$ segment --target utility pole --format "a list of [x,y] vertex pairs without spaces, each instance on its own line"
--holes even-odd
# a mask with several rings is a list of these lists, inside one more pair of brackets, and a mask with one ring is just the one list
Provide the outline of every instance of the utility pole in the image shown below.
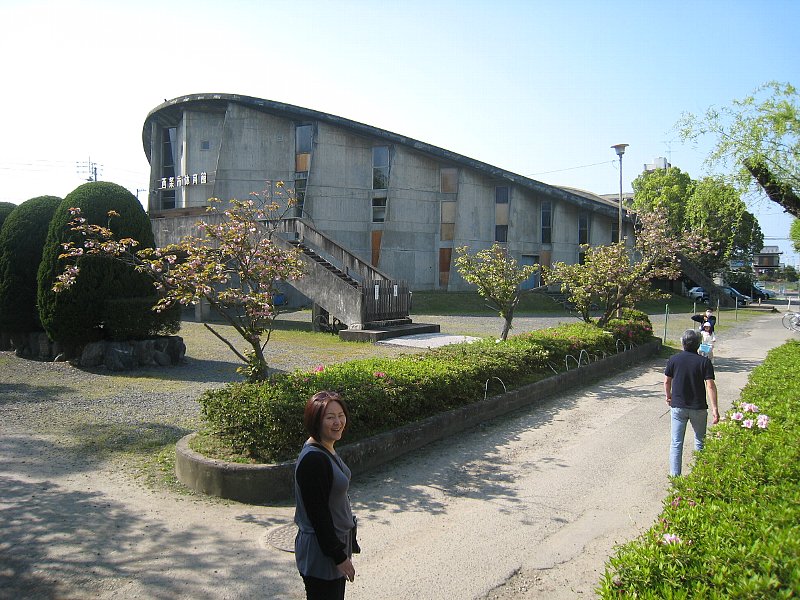
[[101,174],[102,172],[102,165],[98,165],[98,163],[93,161],[89,158],[88,162],[76,162],[76,168],[78,173],[84,175],[88,174],[87,181],[92,182],[98,181],[98,168]]

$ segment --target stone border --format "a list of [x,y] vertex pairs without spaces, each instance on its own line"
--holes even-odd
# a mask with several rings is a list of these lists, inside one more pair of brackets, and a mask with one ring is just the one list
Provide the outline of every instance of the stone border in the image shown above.
[[[557,393],[605,377],[610,373],[627,368],[659,352],[661,348],[661,340],[657,338],[649,343],[499,395],[495,396],[341,447],[338,451],[355,475],[383,464],[432,442],[468,429],[488,420],[536,403]],[[195,434],[189,434],[178,442],[176,448],[176,474],[179,481],[193,489],[207,494],[251,504],[286,501],[293,496],[294,460],[273,464],[242,464],[210,459],[190,449],[189,441]]]

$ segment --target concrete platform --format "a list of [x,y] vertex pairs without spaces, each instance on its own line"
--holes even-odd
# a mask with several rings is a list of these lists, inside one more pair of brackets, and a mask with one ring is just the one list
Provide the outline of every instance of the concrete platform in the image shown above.
[[363,329],[359,330],[351,329],[346,329],[339,332],[339,336],[343,341],[375,342],[387,339],[419,334],[430,333],[439,333],[441,327],[437,324],[409,323],[406,324],[375,329]]
[[477,337],[462,335],[453,335],[438,333],[422,333],[383,340],[375,343],[379,345],[390,345],[407,347],[428,348],[436,348],[452,344],[467,343],[481,339]]

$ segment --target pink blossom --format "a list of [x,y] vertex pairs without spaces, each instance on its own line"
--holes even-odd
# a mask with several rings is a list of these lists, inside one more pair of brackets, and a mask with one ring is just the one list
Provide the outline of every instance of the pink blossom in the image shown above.
[[324,365],[317,365],[313,370],[313,372],[318,373],[323,372],[325,368]]
[[731,415],[731,419],[737,421],[741,421],[744,417],[743,413],[739,412],[736,412]]
[[751,419],[747,419],[742,422],[742,427],[750,429],[753,427],[754,423],[755,422]]
[[769,417],[765,414],[760,414],[758,417],[757,422],[757,426],[762,429],[766,429],[768,425],[769,421]]
[[682,542],[681,538],[676,534],[668,533],[664,533],[662,539],[661,543],[665,545],[677,544],[681,544]]
[[373,375],[374,377],[379,378],[383,378],[387,375],[383,372],[374,372]]
[[748,412],[755,413],[759,411],[759,409],[755,404],[747,403],[743,403],[741,407],[744,412]]

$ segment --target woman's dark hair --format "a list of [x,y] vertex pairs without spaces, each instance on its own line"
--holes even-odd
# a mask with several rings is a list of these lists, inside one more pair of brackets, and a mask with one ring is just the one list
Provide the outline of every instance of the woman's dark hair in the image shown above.
[[307,403],[304,412],[303,423],[306,430],[314,440],[320,441],[320,431],[324,415],[329,403],[335,401],[340,404],[345,415],[346,420],[345,429],[349,421],[349,412],[347,406],[338,393],[330,391],[320,391],[313,395]]

